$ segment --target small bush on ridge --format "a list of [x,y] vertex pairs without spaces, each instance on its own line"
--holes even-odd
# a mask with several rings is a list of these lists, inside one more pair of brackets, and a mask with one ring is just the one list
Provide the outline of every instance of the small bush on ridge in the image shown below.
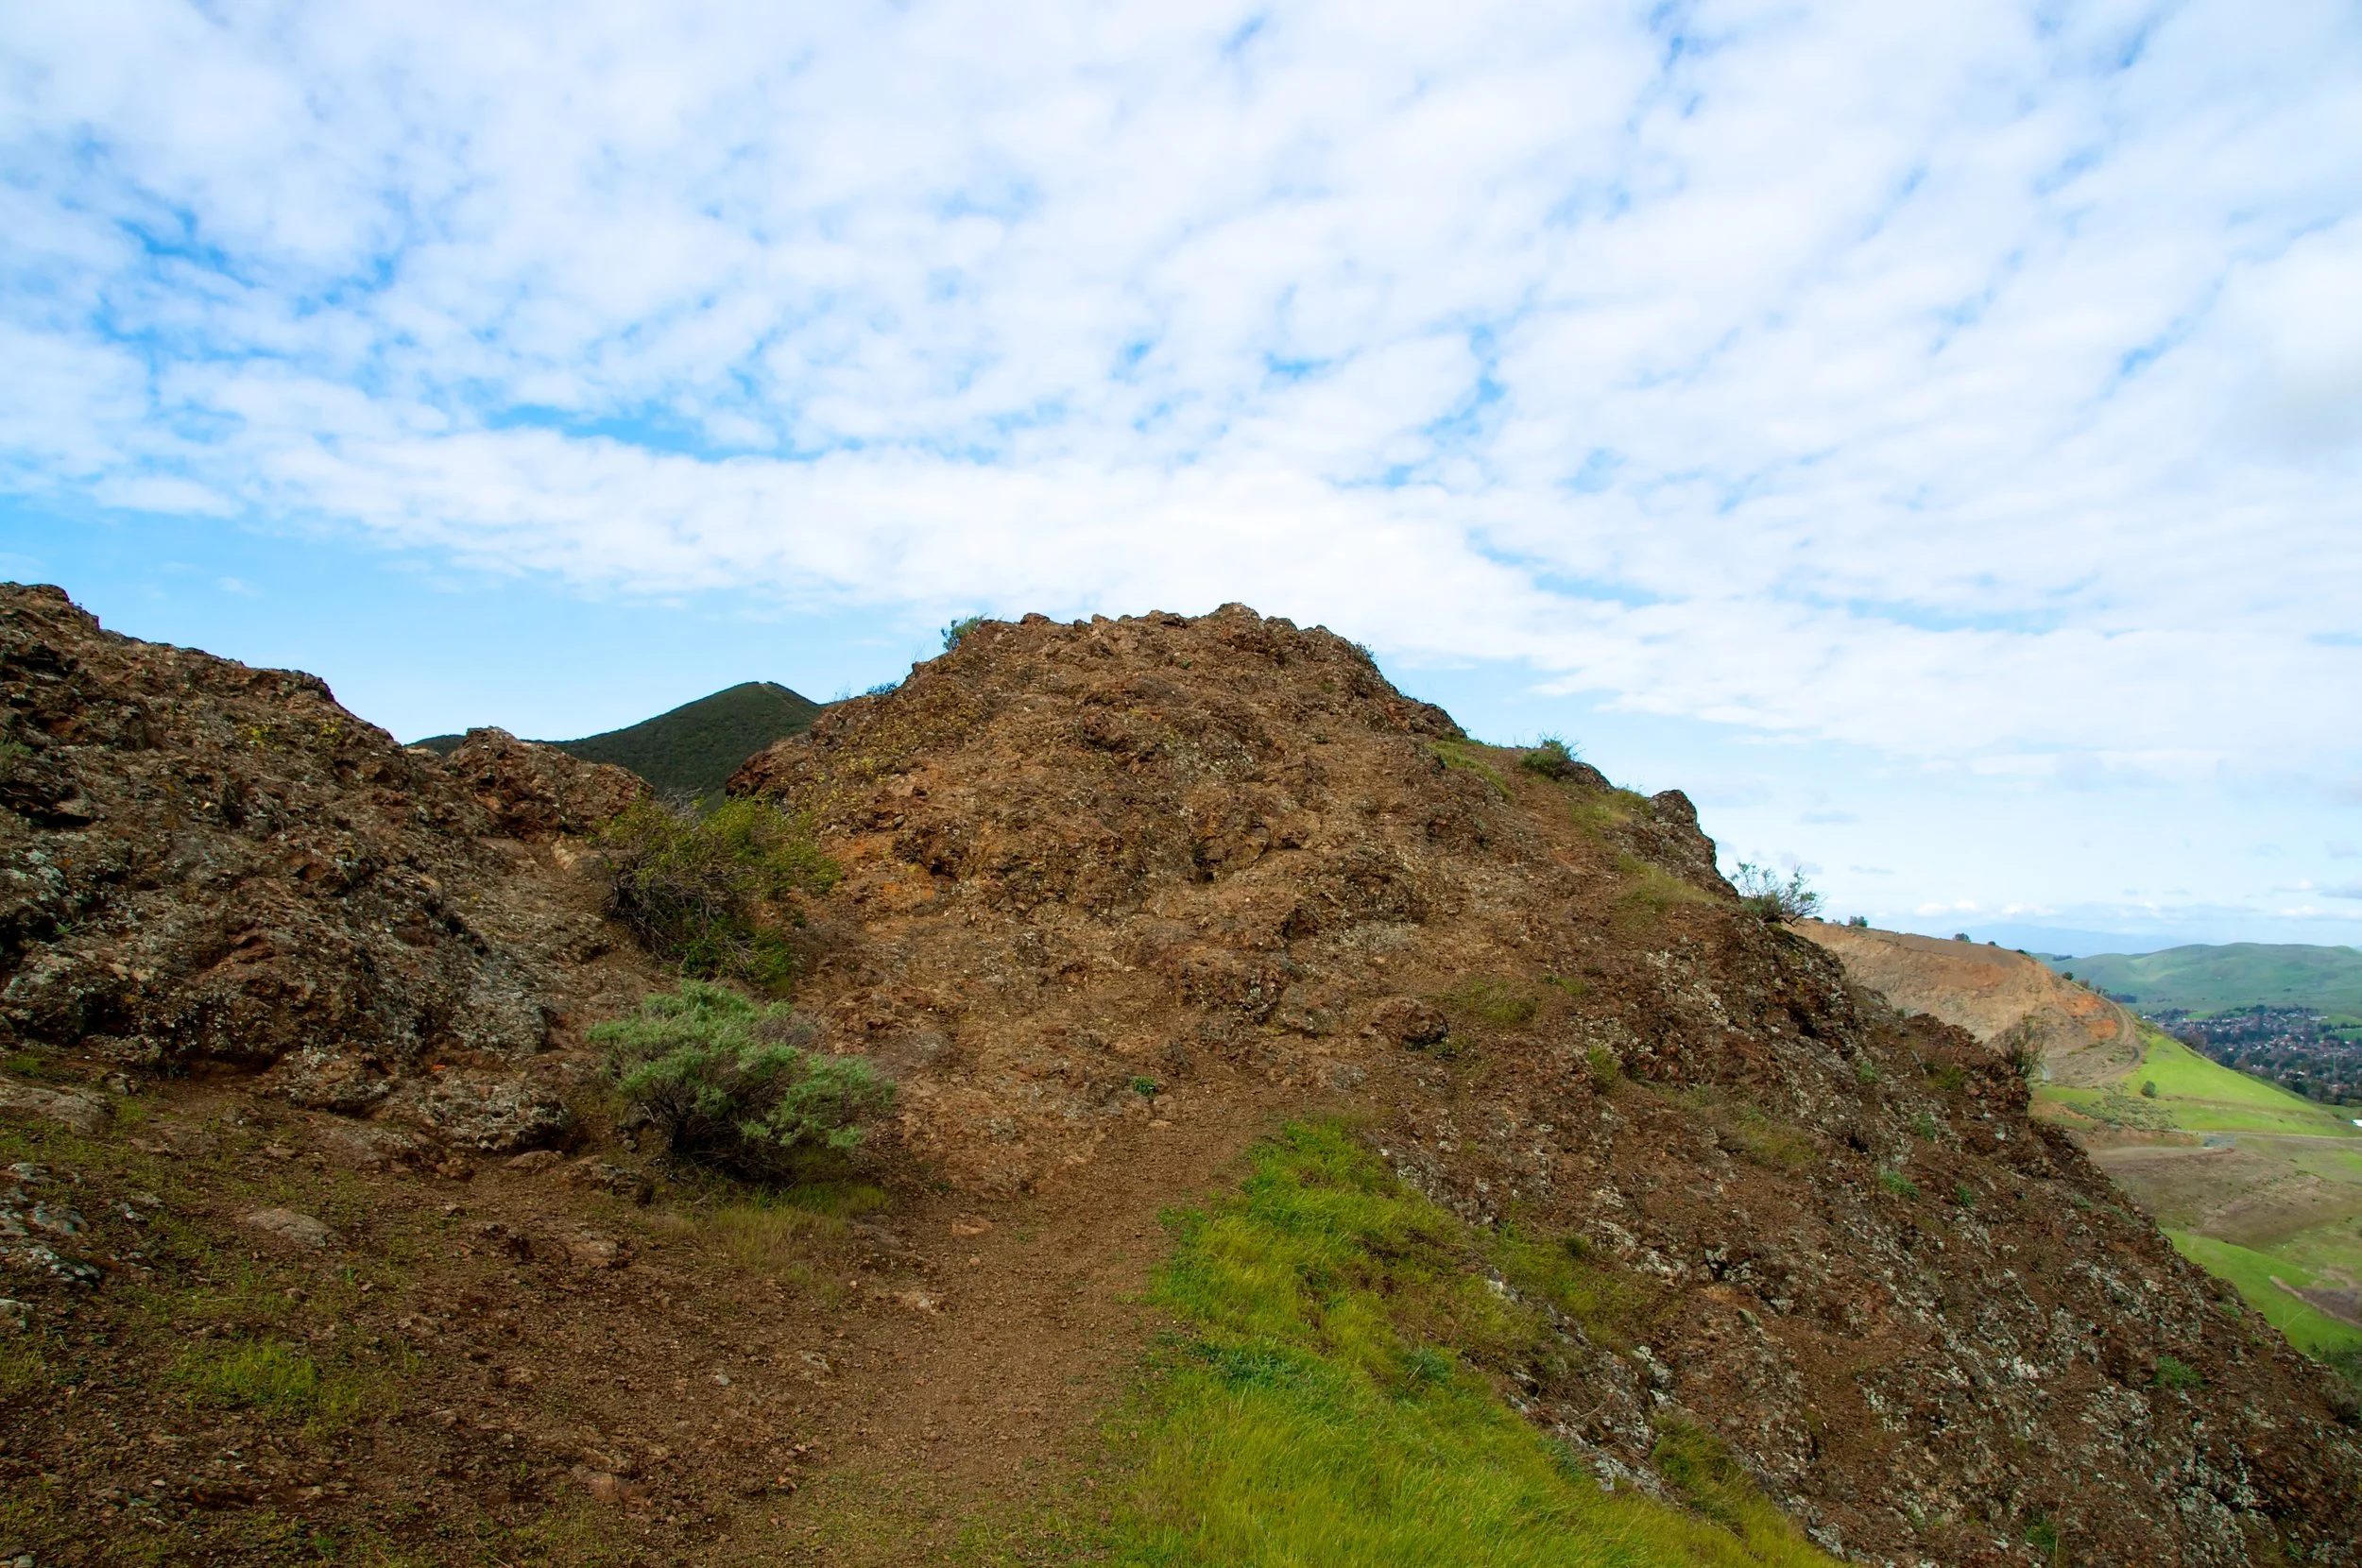
[[725,987],[692,980],[676,992],[649,995],[636,1014],[593,1027],[589,1037],[608,1048],[608,1067],[635,1121],[657,1128],[674,1154],[753,1180],[784,1177],[813,1153],[850,1150],[861,1138],[860,1121],[891,1108],[896,1086],[864,1059],[813,1050],[817,1026],[780,1004],[760,1005]]
[[1731,879],[1742,904],[1768,923],[1778,923],[1813,917],[1822,906],[1822,895],[1808,887],[1802,871],[1795,871],[1783,882],[1774,871],[1752,862],[1740,861]]
[[601,844],[608,878],[608,912],[629,927],[649,949],[674,961],[692,978],[735,977],[775,993],[787,989],[795,960],[782,927],[796,923],[783,902],[792,892],[825,892],[842,873],[816,846],[806,824],[762,800],[735,798],[701,819],[693,810],[651,799],[627,807],[602,830]]
[[1578,759],[1576,751],[1557,736],[1545,736],[1520,757],[1517,765],[1520,769],[1552,780],[1564,779],[1574,774]]

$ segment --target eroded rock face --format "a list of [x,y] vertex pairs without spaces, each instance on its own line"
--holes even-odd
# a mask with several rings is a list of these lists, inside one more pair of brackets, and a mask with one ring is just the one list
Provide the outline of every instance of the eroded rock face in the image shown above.
[[[487,731],[471,738],[465,779],[342,709],[319,680],[113,636],[55,588],[0,586],[0,1041],[129,1069],[271,1069],[261,1084],[306,1106],[362,1116],[392,1100],[401,1082],[441,1062],[497,1071],[536,1056],[586,999],[612,987],[633,1000],[645,984],[599,916],[595,889],[515,836],[580,832],[645,788],[628,775]],[[527,1122],[554,1136],[547,1114]]]
[[2362,1464],[2336,1385],[2169,1248],[2074,1148],[2028,1120],[2027,1086],[1993,1049],[1933,1018],[1901,1018],[1814,945],[1749,914],[1721,879],[1686,798],[1619,792],[1588,767],[1543,778],[1395,691],[1343,639],[1229,606],[1212,616],[982,624],[892,692],[850,701],[745,765],[730,785],[808,814],[847,877],[807,903],[805,1004],[828,1017],[834,1040],[899,1063],[904,1145],[961,1186],[1087,1203],[1102,1142],[1123,1120],[1218,1116],[1276,1085],[1352,1116],[1399,1175],[1463,1215],[1576,1247],[1645,1305],[1596,1334],[1567,1318],[1556,1365],[1487,1366],[1507,1395],[1608,1476],[1646,1475],[1654,1440],[1677,1421],[1719,1433],[1766,1490],[1824,1542],[1872,1561],[2016,1562],[2038,1518],[2082,1561],[2242,1563],[2267,1548],[2352,1562]]

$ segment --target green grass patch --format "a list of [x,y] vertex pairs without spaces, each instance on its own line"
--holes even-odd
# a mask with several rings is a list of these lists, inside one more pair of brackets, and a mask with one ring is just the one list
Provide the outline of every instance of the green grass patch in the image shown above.
[[1431,743],[1431,750],[1446,769],[1469,773],[1482,780],[1504,800],[1511,798],[1510,787],[1502,772],[1495,765],[1494,749],[1464,741],[1438,741]]
[[1463,1017],[1498,1029],[1516,1029],[1532,1022],[1540,1008],[1540,997],[1512,980],[1494,979],[1471,979],[1440,997],[1446,1007]]
[[364,1415],[389,1415],[399,1406],[394,1369],[326,1366],[292,1344],[275,1338],[197,1344],[181,1352],[169,1374],[197,1403],[227,1408],[248,1409],[300,1419],[316,1429],[334,1429]]
[[[1509,1410],[1481,1369],[1507,1358],[1536,1358],[1557,1342],[1537,1310],[1483,1278],[1489,1248],[1544,1272],[1583,1264],[1563,1243],[1488,1239],[1404,1187],[1338,1127],[1296,1125],[1255,1151],[1253,1171],[1239,1195],[1172,1219],[1179,1244],[1150,1292],[1182,1327],[1121,1439],[1132,1462],[1130,1499],[1110,1527],[1108,1559],[1132,1564],[1285,1565],[1394,1563],[1527,1565],[1817,1564],[1828,1561],[1760,1498],[1747,1506],[1743,1473],[1699,1459],[1701,1513],[1600,1488],[1557,1445]],[[1725,1518],[1703,1516],[1707,1497],[1728,1501]]]
[[1618,855],[1617,869],[1621,883],[1616,897],[1617,913],[1627,923],[1656,923],[1678,906],[1712,904],[1719,901],[1701,888],[1639,857],[1628,853]]
[[0,1339],[0,1405],[10,1404],[48,1390],[55,1383],[51,1372],[30,1333],[11,1330],[0,1324],[0,1333],[9,1337]]
[[1646,813],[1649,806],[1646,797],[1628,790],[1617,788],[1603,793],[1586,793],[1569,805],[1570,821],[1589,837],[1602,843],[1609,842],[1617,830]]
[[1678,1101],[1714,1128],[1718,1142],[1725,1150],[1768,1169],[1793,1171],[1807,1167],[1821,1159],[1820,1149],[1805,1131],[1725,1092],[1695,1086],[1679,1093]]
[[2166,1231],[2167,1239],[2190,1261],[2237,1288],[2242,1298],[2300,1350],[2314,1355],[2362,1348],[2362,1331],[2337,1321],[2271,1282],[2276,1278],[2296,1288],[2312,1287],[2313,1277],[2299,1266],[2267,1253],[2189,1232]]

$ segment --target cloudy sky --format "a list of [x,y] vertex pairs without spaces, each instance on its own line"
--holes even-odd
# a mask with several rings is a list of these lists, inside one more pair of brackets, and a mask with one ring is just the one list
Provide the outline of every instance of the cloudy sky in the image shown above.
[[1805,866],[1840,912],[1920,929],[2355,942],[2362,929],[2362,13],[2346,3],[1460,4],[701,6],[77,4],[0,10],[0,573],[60,582],[120,630],[321,672],[350,705],[405,737],[482,722],[549,736],[608,728],[737,679],[773,677],[822,697],[898,676],[956,613],[1198,611],[1233,599],[1368,641],[1395,677],[1493,740],[1562,732],[1619,779],[1690,790],[1727,856]]

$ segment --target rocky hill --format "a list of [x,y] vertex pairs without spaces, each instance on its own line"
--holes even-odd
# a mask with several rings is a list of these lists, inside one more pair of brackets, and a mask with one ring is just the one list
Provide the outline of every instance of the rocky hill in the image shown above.
[[2039,1057],[2043,1081],[2090,1086],[2118,1078],[2141,1059],[2138,1021],[2122,1006],[2088,988],[2062,979],[2042,962],[2022,952],[1966,942],[1806,920],[1795,929],[1837,955],[1852,978],[1907,1014],[1926,1014],[1962,1028],[2003,1053],[2014,1048]]
[[[1139,1297],[1161,1210],[1234,1179],[1241,1151],[1291,1116],[1331,1117],[1411,1186],[1480,1229],[1573,1262],[1582,1288],[1524,1304],[1549,1323],[1548,1352],[1475,1338],[1456,1353],[1502,1400],[1612,1488],[1682,1497],[1668,1437],[1699,1433],[1827,1551],[1882,1563],[2353,1561],[2361,1467],[2353,1398],[2166,1245],[2063,1135],[2028,1118],[2026,1082],[1968,1032],[1888,1008],[1818,946],[1741,906],[1680,793],[1638,797],[1572,760],[1478,746],[1340,638],[1251,613],[982,624],[892,691],[849,701],[741,767],[730,788],[798,815],[845,873],[827,893],[797,895],[798,1003],[829,1048],[870,1056],[902,1085],[860,1206],[779,1205],[659,1161],[616,1126],[579,1033],[659,979],[604,920],[581,832],[633,786],[487,731],[440,764],[343,714],[317,682],[111,638],[52,591],[13,589],[0,610],[9,714],[8,986],[21,1212],[59,1227],[11,1248],[32,1359],[0,1364],[9,1528],[55,1543],[177,1529],[217,1560],[273,1560],[274,1520],[412,1560],[455,1560],[485,1540],[512,1560],[911,1560],[1022,1486],[1097,1484],[1069,1464],[1155,1335]],[[1532,1287],[1478,1270],[1474,1299],[1512,1304]],[[418,1152],[351,1159],[353,1141],[381,1135]],[[227,1337],[165,1341],[163,1321]]]

